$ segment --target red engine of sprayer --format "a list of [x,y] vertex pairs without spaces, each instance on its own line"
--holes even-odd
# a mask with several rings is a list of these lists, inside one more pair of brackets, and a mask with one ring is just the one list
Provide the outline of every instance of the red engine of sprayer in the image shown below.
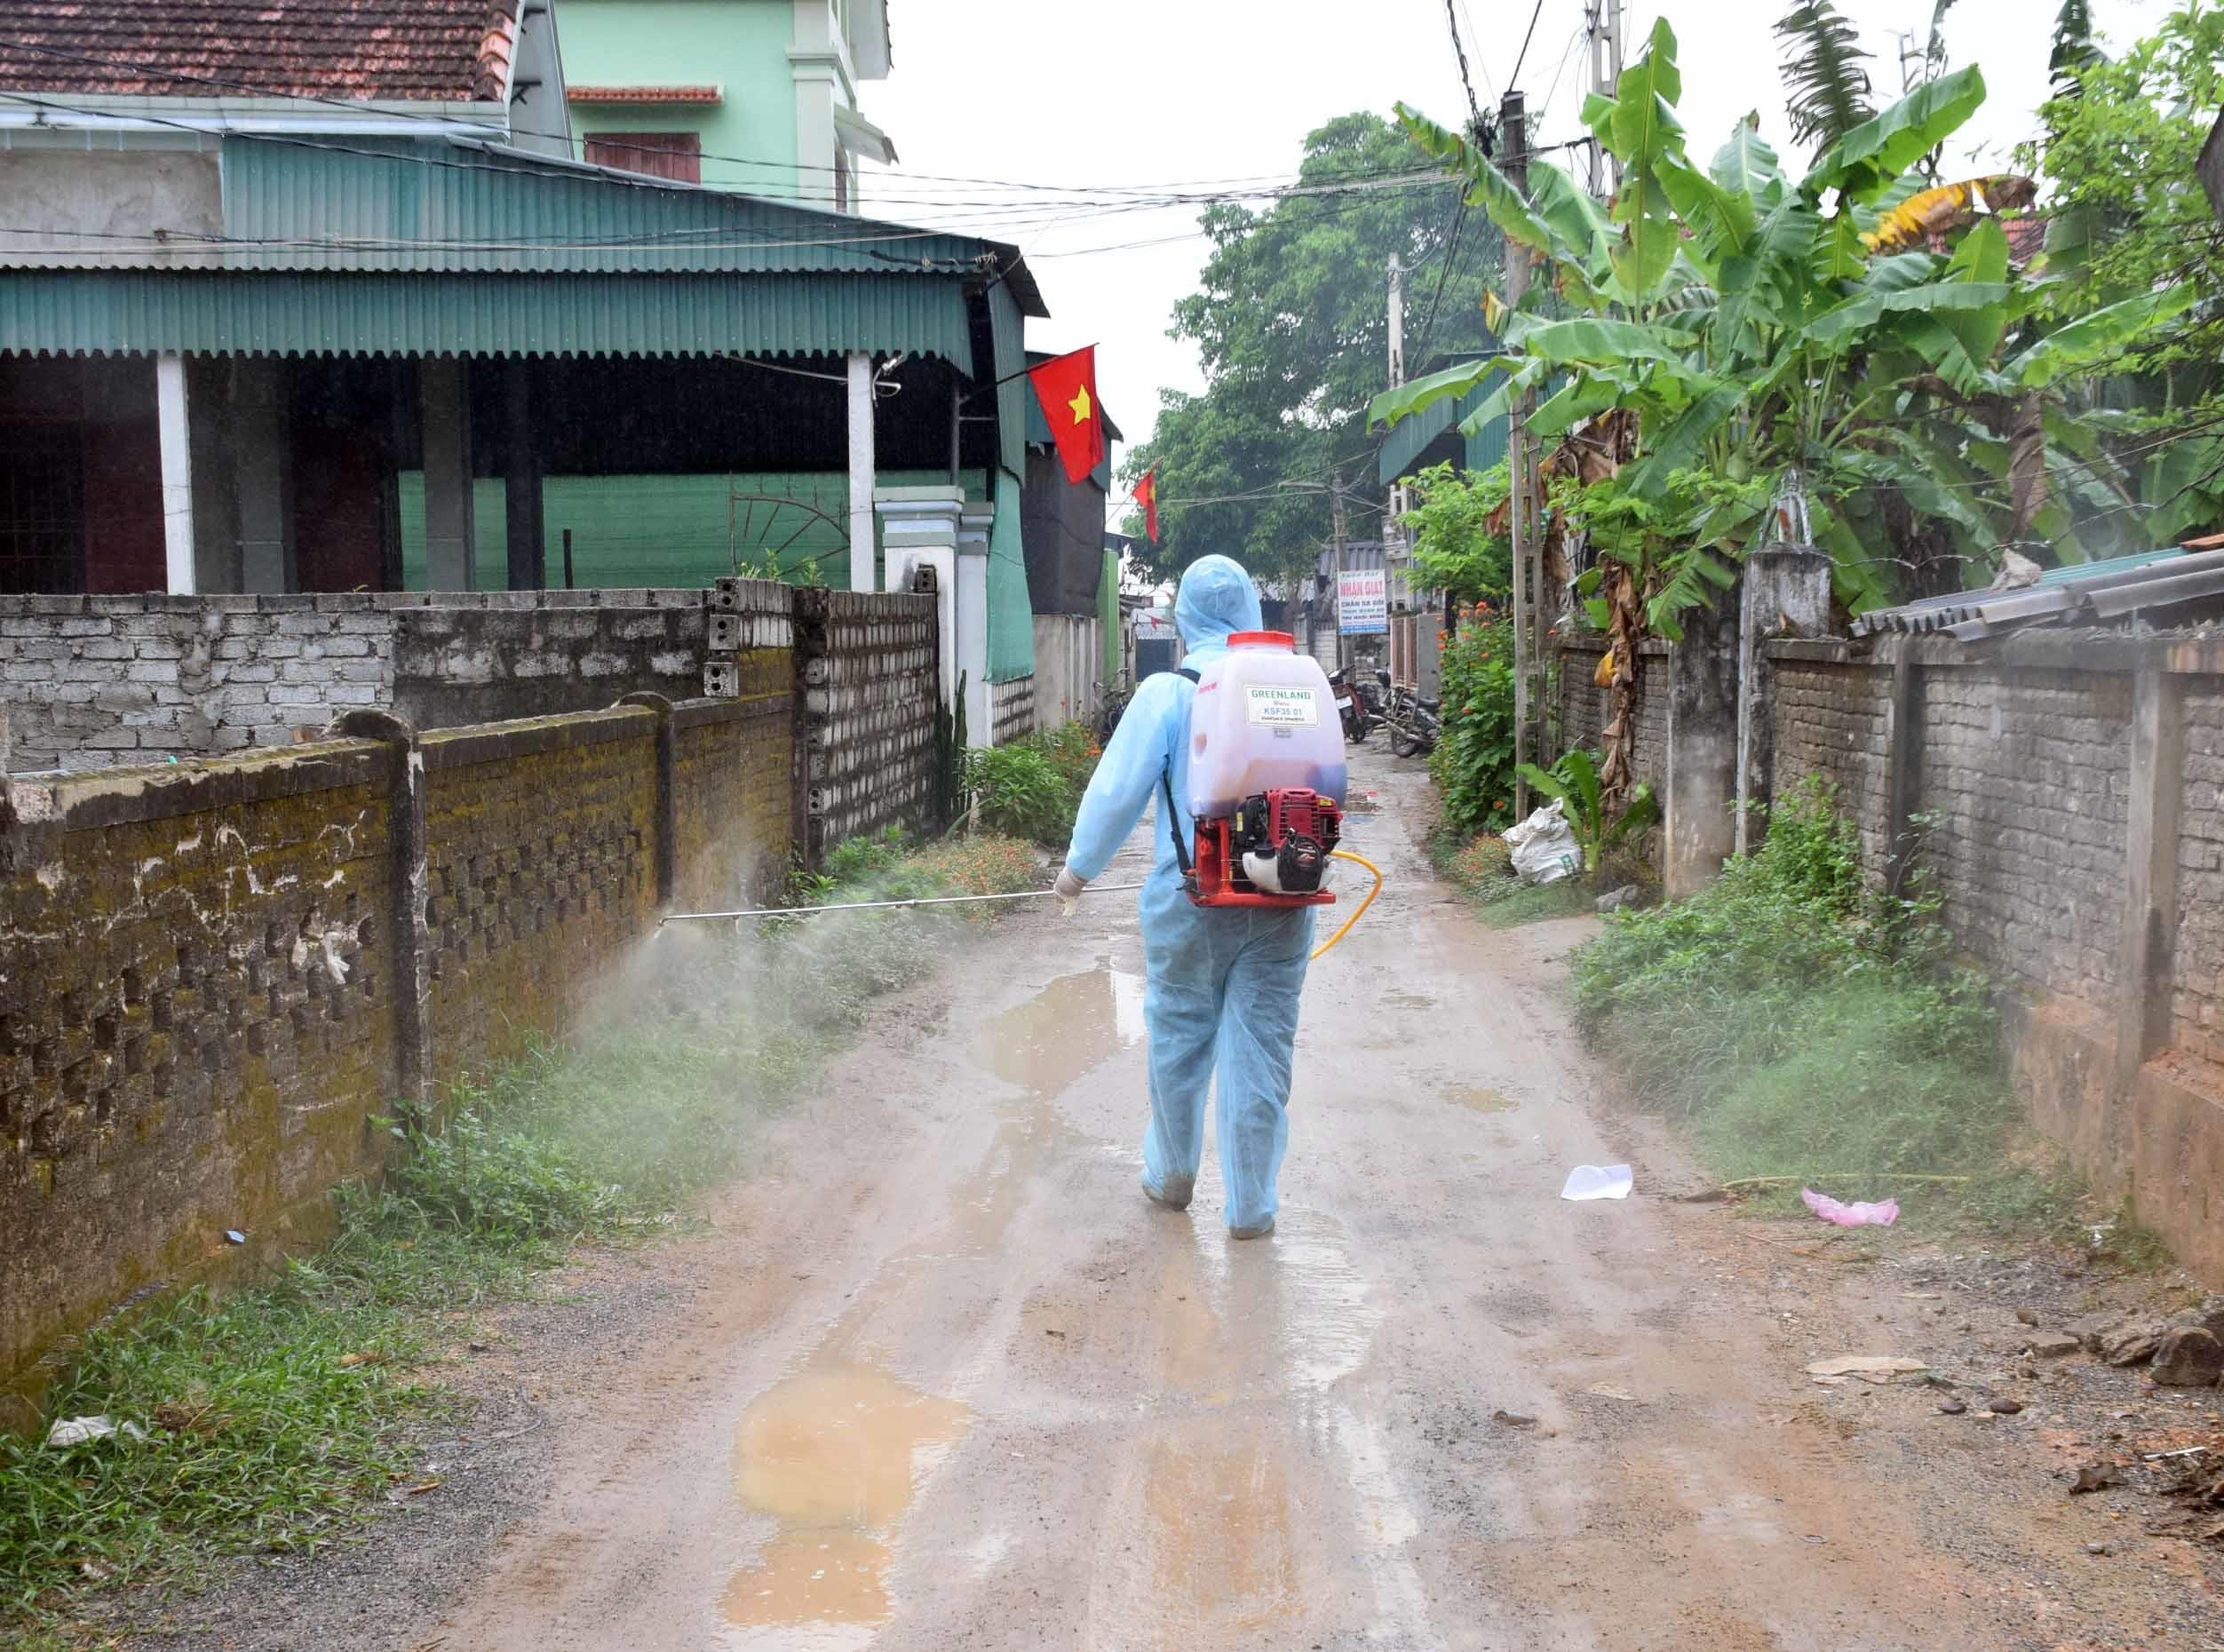
[[1330,854],[1340,840],[1341,811],[1331,798],[1304,788],[1284,788],[1250,797],[1233,815],[1197,820],[1194,862],[1188,882],[1191,899],[1198,906],[1290,908],[1334,903],[1334,895],[1322,886]]

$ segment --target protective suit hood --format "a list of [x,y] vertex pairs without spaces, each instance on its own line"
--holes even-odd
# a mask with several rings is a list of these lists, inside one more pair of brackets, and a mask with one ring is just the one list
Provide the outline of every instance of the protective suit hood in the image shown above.
[[1185,648],[1190,654],[1204,647],[1223,645],[1231,632],[1263,629],[1261,605],[1250,575],[1232,559],[1218,554],[1200,558],[1186,570],[1179,585],[1174,618]]

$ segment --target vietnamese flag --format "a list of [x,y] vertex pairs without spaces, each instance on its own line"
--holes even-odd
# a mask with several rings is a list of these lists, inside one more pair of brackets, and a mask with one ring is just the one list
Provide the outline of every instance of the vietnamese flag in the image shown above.
[[1157,544],[1159,536],[1155,465],[1144,473],[1136,483],[1132,491],[1133,501],[1143,508],[1146,514],[1148,538],[1153,544]]
[[1057,450],[1069,482],[1076,484],[1087,478],[1105,457],[1106,447],[1096,395],[1093,345],[1052,359],[1029,370],[1029,376],[1052,433]]

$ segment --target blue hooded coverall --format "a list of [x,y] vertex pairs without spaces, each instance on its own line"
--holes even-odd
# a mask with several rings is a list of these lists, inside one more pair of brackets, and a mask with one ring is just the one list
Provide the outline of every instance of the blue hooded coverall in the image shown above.
[[[1188,1203],[1201,1164],[1206,1092],[1218,1069],[1218,1140],[1228,1228],[1238,1238],[1269,1233],[1278,1207],[1276,1181],[1284,1150],[1299,1004],[1315,933],[1311,909],[1200,909],[1188,899],[1165,821],[1164,778],[1171,768],[1175,827],[1189,848],[1195,829],[1187,810],[1190,710],[1196,687],[1179,673],[1164,671],[1143,681],[1121,720],[1083,798],[1066,868],[1084,883],[1099,877],[1154,799],[1158,803],[1155,863],[1139,900],[1147,969],[1145,1008],[1152,1115],[1144,1144],[1143,1188],[1152,1199],[1179,1210]],[[1223,654],[1229,633],[1261,628],[1260,604],[1249,574],[1226,556],[1206,556],[1189,567],[1180,585],[1174,614],[1189,669],[1201,669]]]

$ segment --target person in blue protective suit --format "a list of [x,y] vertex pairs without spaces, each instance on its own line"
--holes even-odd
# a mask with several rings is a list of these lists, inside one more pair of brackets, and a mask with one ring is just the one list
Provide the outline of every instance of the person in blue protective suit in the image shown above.
[[1143,1191],[1156,1203],[1178,1211],[1189,1204],[1201,1161],[1207,1091],[1218,1075],[1217,1139],[1225,1188],[1225,1217],[1232,1237],[1254,1238],[1272,1233],[1278,1204],[1276,1182],[1284,1151],[1299,1003],[1313,942],[1314,914],[1307,909],[1203,909],[1192,904],[1178,863],[1174,832],[1191,844],[1195,828],[1187,810],[1189,727],[1196,671],[1225,652],[1230,633],[1261,628],[1260,603],[1250,576],[1231,559],[1213,554],[1191,564],[1180,584],[1174,616],[1187,652],[1180,672],[1159,672],[1142,682],[1118,724],[1084,798],[1057,890],[1070,914],[1076,897],[1103,870],[1155,798],[1158,806],[1154,866],[1139,900],[1147,969],[1145,1004],[1151,1114],[1144,1145]]

